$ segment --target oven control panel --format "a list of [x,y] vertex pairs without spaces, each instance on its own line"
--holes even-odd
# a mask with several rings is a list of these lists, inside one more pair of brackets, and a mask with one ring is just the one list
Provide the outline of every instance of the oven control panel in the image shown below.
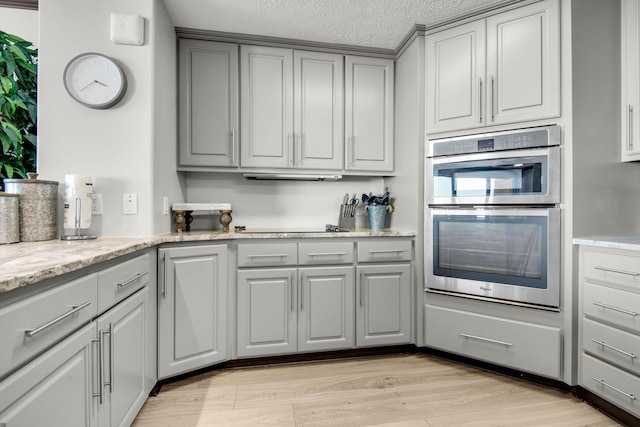
[[428,141],[428,157],[435,157],[474,153],[542,147],[560,145],[560,127],[556,125],[542,127],[491,133],[434,140]]

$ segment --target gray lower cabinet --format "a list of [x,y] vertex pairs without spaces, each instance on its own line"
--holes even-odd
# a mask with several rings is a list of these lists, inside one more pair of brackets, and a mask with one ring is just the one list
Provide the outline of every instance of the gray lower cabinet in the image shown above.
[[223,361],[228,358],[226,341],[227,267],[227,244],[160,248],[159,253],[158,324],[158,373],[160,379],[165,378]]
[[[15,363],[10,366],[9,374],[0,383],[0,425],[4,427],[39,426],[67,427],[80,426],[130,426],[156,381],[155,350],[155,286],[150,286],[150,257],[148,253],[97,272],[92,272],[44,292],[19,301],[0,310],[0,317],[12,321],[5,326],[23,335],[23,340],[2,341],[2,348],[13,348],[23,354],[21,347],[44,342],[75,325],[85,309],[102,305],[99,315],[74,328],[67,337],[52,344],[21,366]],[[55,308],[59,314],[42,323],[36,310],[41,310],[42,294],[51,294],[66,298],[69,305]],[[106,296],[97,302],[91,294]],[[87,299],[82,305],[74,301]],[[121,291],[111,292],[111,286]],[[35,323],[30,317],[39,318]]]
[[354,321],[353,308],[353,267],[348,266],[328,267],[276,268],[238,271],[237,342],[237,352],[239,357],[246,357],[297,353],[295,352],[335,350],[352,348],[354,343],[353,325]]
[[357,326],[356,343],[358,347],[411,343],[411,297],[410,264],[384,264],[382,265],[366,265],[357,267],[358,280],[357,293]]

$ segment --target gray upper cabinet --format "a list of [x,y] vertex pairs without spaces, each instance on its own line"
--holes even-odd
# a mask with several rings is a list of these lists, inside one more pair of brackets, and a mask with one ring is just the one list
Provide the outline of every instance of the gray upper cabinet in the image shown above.
[[179,39],[179,167],[233,167],[238,165],[238,48],[236,44],[186,39]]
[[346,161],[345,170],[357,171],[390,172],[394,170],[394,146],[393,142],[394,128],[394,61],[389,59],[347,56],[345,70],[345,115]]
[[241,102],[242,138],[241,163],[243,167],[320,169],[325,170],[341,170],[343,165],[342,148],[342,123],[343,59],[341,55],[256,46],[241,46],[241,74],[242,98]]
[[437,133],[557,117],[560,113],[559,7],[558,0],[547,0],[515,9],[427,36],[426,41],[427,97],[426,116],[427,133]]
[[640,161],[640,133],[637,129],[640,122],[640,54],[640,9],[638,0],[624,0],[621,4],[621,72],[622,126],[621,133],[622,137],[621,156],[621,161]]

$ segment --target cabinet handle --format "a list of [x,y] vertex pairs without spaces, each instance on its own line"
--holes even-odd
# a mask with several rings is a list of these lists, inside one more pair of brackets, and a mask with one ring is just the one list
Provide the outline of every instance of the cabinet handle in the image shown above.
[[235,128],[231,130],[231,154],[231,164],[234,165],[235,163],[236,143],[236,130]]
[[119,289],[127,286],[134,282],[140,278],[148,274],[148,272],[144,272],[142,273],[136,273],[135,276],[122,283],[116,283]]
[[320,256],[342,256],[346,255],[346,252],[336,252],[332,253],[309,253],[308,255],[309,257]]
[[99,331],[99,337],[102,341],[105,335],[109,335],[109,381],[102,384],[102,380],[101,382],[102,386],[109,386],[110,393],[113,393],[113,378],[114,358],[113,335],[113,323],[110,323],[108,330]]
[[491,76],[491,121],[494,122],[495,120],[495,116],[494,109],[495,111],[494,100],[494,95],[495,85],[494,78],[495,77]]
[[355,162],[355,137],[353,136],[352,135],[349,139],[349,149],[351,153],[349,161],[350,165],[350,167],[353,167]]
[[304,296],[303,292],[305,284],[306,276],[305,272],[301,274],[301,279],[299,284],[300,294],[299,299],[300,297],[300,311],[303,311],[304,307]]
[[257,254],[255,255],[249,255],[246,257],[251,258],[266,258],[275,257],[284,258],[288,256],[288,254]]
[[359,297],[359,305],[362,306],[363,304],[363,291],[364,273],[361,272],[359,276],[360,278],[359,288],[360,292]]
[[25,335],[30,338],[36,335],[72,315],[78,312],[91,304],[91,301],[88,301],[80,305],[74,305],[71,310],[50,321],[45,324],[33,329],[25,330]]
[[102,405],[103,403],[103,358],[102,349],[103,351],[102,342],[102,338],[101,331],[99,335],[98,339],[94,339],[91,341],[97,343],[98,347],[97,358],[98,356],[98,381],[99,389],[97,393],[92,393],[92,398],[99,397],[99,404]]
[[592,339],[593,342],[597,344],[610,349],[614,351],[618,352],[631,358],[635,360],[636,356],[634,353],[630,353],[622,350],[610,345],[605,343],[606,342],[595,340],[597,339]]
[[634,401],[636,400],[636,398],[633,394],[627,393],[612,385],[607,383],[605,380],[594,377],[590,377],[593,378],[591,379],[603,385],[604,386],[609,388],[617,392]]
[[595,266],[594,269],[603,271],[616,273],[633,276],[640,276],[640,273],[622,270],[616,269],[606,268],[608,267]]
[[630,315],[635,317],[639,313],[612,306],[598,302],[594,302],[593,304],[600,307],[607,309],[608,309]]
[[372,254],[391,253],[397,253],[406,252],[406,250],[399,250],[389,249],[387,250],[370,250],[369,253]]
[[162,280],[163,284],[162,293],[163,299],[166,299],[166,290],[167,286],[166,283],[167,279],[166,274],[166,253],[163,253],[162,256],[161,263],[163,275],[162,276]]
[[514,345],[511,343],[497,340],[476,336],[463,333],[458,334],[465,338],[477,340],[491,343],[503,345],[507,347]]
[[627,147],[629,151],[633,151],[633,126],[632,128],[633,122],[633,107],[630,103],[628,106],[628,117],[627,138]]
[[294,293],[295,279],[294,273],[292,272],[290,276],[291,283],[290,288],[291,294],[290,298],[291,304],[291,311],[294,311],[295,309]]
[[289,151],[289,163],[290,167],[293,167],[295,162],[294,161],[294,142],[293,144],[294,134],[291,132],[288,133]]
[[479,102],[478,106],[479,108],[479,123],[482,123],[483,119],[482,118],[483,105],[482,104],[483,83],[482,78],[479,78],[479,94],[478,92]]

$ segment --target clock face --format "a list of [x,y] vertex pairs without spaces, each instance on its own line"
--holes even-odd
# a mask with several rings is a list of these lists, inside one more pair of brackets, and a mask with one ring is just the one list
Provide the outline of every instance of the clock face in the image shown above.
[[68,64],[64,72],[64,82],[66,90],[75,100],[89,107],[102,109],[111,107],[120,101],[126,92],[126,78],[121,68],[111,59],[103,55],[95,53],[86,53],[73,58]]

